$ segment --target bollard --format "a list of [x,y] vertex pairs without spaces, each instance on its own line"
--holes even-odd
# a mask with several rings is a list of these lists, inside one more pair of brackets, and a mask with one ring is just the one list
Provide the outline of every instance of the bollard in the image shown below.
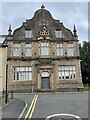
[[13,91],[11,91],[11,99],[13,99]]
[[9,91],[7,94],[7,102],[9,102]]
[[5,93],[3,88],[2,97],[3,99],[4,97],[4,95]]

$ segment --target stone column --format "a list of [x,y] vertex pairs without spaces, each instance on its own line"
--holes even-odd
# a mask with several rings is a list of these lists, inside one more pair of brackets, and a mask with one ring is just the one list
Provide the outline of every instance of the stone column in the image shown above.
[[53,73],[51,73],[51,90],[53,91],[54,90],[54,86],[53,77]]
[[42,89],[41,88],[41,77],[39,72],[38,74],[38,90]]

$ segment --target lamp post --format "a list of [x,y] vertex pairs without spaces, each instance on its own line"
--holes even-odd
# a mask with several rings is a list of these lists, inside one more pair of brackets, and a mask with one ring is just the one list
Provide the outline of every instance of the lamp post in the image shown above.
[[6,66],[6,90],[5,99],[5,103],[7,104],[8,99],[7,96],[8,98],[7,88],[7,84],[8,72],[8,63]]

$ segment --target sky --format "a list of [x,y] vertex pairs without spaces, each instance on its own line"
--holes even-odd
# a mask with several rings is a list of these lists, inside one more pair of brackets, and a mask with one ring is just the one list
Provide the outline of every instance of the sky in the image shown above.
[[39,0],[39,2],[32,2],[16,2],[11,2],[6,0],[7,2],[4,1],[0,3],[0,8],[3,8],[1,9],[0,10],[0,25],[2,29],[0,29],[0,35],[9,33],[8,32],[8,28],[11,23],[12,27],[12,31],[14,31],[14,30],[22,25],[22,23],[26,21],[26,19],[31,19],[33,17],[36,10],[40,9],[42,4],[44,4],[46,10],[47,9],[51,13],[53,18],[57,20],[59,20],[63,23],[65,27],[70,29],[72,32],[73,30],[74,23],[76,26],[78,37],[81,43],[84,41],[88,41],[88,1],[86,0],[84,1],[84,0],[76,2],[66,2],[63,0],[65,2],[42,2]]

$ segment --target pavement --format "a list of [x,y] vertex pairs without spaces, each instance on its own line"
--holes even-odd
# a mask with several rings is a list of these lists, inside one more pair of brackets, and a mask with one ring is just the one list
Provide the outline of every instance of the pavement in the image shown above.
[[17,120],[17,119],[21,113],[25,105],[25,102],[17,99],[16,99],[7,106],[2,109],[2,120],[7,120],[8,117],[8,120],[11,119],[16,119]]
[[6,106],[8,105],[13,101],[15,100],[10,98],[9,98],[6,105],[5,100],[6,99],[1,97],[3,96],[0,96],[0,109],[2,109]]
[[[3,120],[7,120],[8,118],[8,120],[12,119],[10,120],[14,119],[18,120],[17,119],[22,111],[25,105],[25,102],[21,100],[15,99],[13,98],[12,100],[9,96],[7,104],[5,102],[5,98],[2,98],[2,96],[0,96],[0,120],[2,119]],[[17,113],[17,111],[18,111],[18,112]]]

